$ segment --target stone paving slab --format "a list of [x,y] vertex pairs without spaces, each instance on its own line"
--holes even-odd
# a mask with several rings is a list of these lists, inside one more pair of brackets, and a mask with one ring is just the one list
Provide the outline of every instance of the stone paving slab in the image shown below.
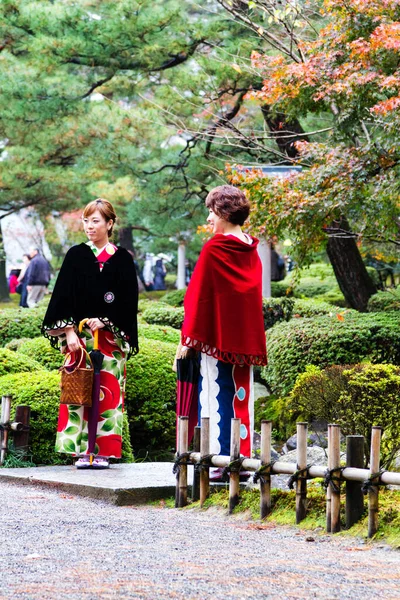
[[[148,463],[114,464],[109,469],[99,470],[79,470],[72,466],[49,466],[26,468],[8,468],[0,469],[0,480],[22,484],[51,487],[71,493],[93,498],[101,499],[116,505],[132,505],[175,496],[175,477],[172,472],[173,463]],[[188,484],[191,485],[193,469],[188,469]]]

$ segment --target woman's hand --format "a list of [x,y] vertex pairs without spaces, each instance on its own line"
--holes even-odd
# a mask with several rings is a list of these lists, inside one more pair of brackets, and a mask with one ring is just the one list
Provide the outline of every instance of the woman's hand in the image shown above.
[[105,327],[104,323],[98,319],[96,318],[91,318],[87,320],[86,324],[91,330],[93,332],[97,330]]
[[70,327],[65,329],[66,338],[68,349],[70,352],[74,352],[79,350],[81,347],[78,335],[75,332],[74,328]]

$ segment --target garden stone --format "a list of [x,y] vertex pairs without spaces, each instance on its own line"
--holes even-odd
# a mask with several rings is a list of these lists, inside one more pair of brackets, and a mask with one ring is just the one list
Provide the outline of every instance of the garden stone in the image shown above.
[[254,401],[256,401],[260,398],[262,398],[270,395],[267,387],[264,385],[258,382],[254,382],[254,387],[253,385],[254,393]]
[[[327,465],[327,455],[326,451],[322,448],[318,447],[307,447],[307,464],[320,465]],[[279,462],[296,463],[297,461],[297,450],[293,450],[288,452],[284,455],[279,457]]]

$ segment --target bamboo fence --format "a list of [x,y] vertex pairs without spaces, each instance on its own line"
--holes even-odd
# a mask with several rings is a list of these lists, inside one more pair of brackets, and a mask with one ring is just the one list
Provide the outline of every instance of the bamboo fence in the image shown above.
[[363,461],[362,445],[364,437],[360,436],[347,436],[347,466],[341,466],[340,445],[340,429],[338,425],[332,424],[328,425],[328,458],[326,466],[314,465],[307,465],[307,446],[308,428],[306,423],[297,423],[297,463],[289,463],[281,461],[271,461],[271,443],[272,421],[261,421],[261,436],[260,459],[244,458],[239,456],[240,438],[240,419],[232,419],[230,456],[212,455],[209,451],[209,418],[201,418],[200,443],[193,451],[188,451],[188,417],[178,417],[179,441],[174,470],[177,476],[176,507],[184,507],[187,503],[187,465],[193,465],[195,469],[194,481],[199,480],[199,495],[193,488],[193,496],[198,495],[202,507],[210,491],[209,467],[223,467],[229,475],[229,514],[233,511],[239,500],[239,484],[240,470],[251,471],[255,474],[254,481],[260,481],[260,517],[265,519],[271,512],[271,475],[289,475],[290,486],[295,486],[296,494],[296,523],[300,523],[305,517],[307,512],[307,479],[323,478],[326,489],[326,531],[334,533],[340,531],[341,525],[340,515],[341,483],[346,482],[346,527],[353,525],[362,515],[364,509],[363,494],[368,496],[368,537],[374,536],[378,528],[379,502],[379,488],[385,485],[400,486],[400,473],[380,470],[380,448],[382,427],[372,426],[370,462],[370,469],[361,468]]

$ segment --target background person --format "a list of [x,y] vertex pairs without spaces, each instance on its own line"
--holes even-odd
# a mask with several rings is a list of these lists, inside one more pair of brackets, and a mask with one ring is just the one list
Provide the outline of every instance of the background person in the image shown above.
[[[114,208],[108,200],[98,199],[86,205],[82,217],[84,230],[88,238],[88,242],[73,246],[67,253],[60,271],[43,323],[42,331],[55,348],[60,341],[62,351],[72,353],[68,364],[75,364],[81,356],[80,347],[93,350],[93,334],[97,329],[99,338],[99,349],[104,356],[100,379],[100,406],[98,423],[93,424],[96,428],[96,448],[92,468],[108,468],[110,457],[121,458],[125,372],[126,357],[138,351],[137,326],[138,287],[134,262],[127,250],[116,246],[109,241],[116,218]],[[75,464],[79,468],[89,468],[88,430],[91,426],[91,409],[61,404],[60,408],[56,444],[56,451],[79,457]],[[89,318],[80,336],[77,332],[78,325],[85,318]],[[86,360],[83,356],[79,366],[84,366]]]
[[25,272],[27,295],[27,304],[29,308],[32,308],[38,304],[43,298],[47,290],[50,279],[50,266],[47,260],[40,254],[40,250],[37,248],[31,248],[29,252],[31,259],[29,266]]
[[[212,227],[214,237],[205,244],[194,269],[184,300],[185,314],[181,338],[182,347],[181,356],[186,356],[198,350],[200,354],[200,370],[199,395],[200,417],[210,417],[210,453],[230,455],[230,439],[231,417],[241,418],[240,451],[243,456],[251,456],[254,420],[253,365],[267,365],[266,344],[262,307],[262,266],[257,252],[258,240],[242,231],[241,227],[249,214],[250,204],[242,191],[232,186],[224,185],[213,189],[206,198],[206,205],[209,210],[207,221]],[[210,476],[215,480],[222,476],[219,469]]]
[[166,290],[165,278],[167,271],[162,258],[157,258],[154,268],[154,290]]
[[20,299],[19,306],[24,308],[28,308],[27,299],[28,292],[27,291],[26,277],[25,276],[30,263],[31,259],[29,254],[24,254],[22,258],[23,264],[19,275],[18,280],[17,292],[21,295]]

